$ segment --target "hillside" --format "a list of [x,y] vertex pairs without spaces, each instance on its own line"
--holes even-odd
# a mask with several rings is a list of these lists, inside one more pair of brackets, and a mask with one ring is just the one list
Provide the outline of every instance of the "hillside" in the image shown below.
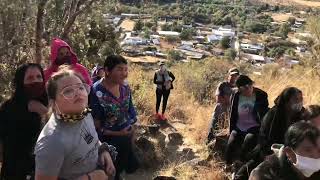
[[[282,69],[278,65],[274,64],[266,66],[262,69],[255,69],[251,67],[232,63],[222,60],[208,59],[202,62],[195,62],[188,64],[176,64],[169,67],[176,76],[175,87],[169,99],[168,116],[169,122],[173,128],[165,128],[160,130],[165,136],[173,131],[180,133],[183,137],[183,143],[177,146],[174,150],[170,152],[176,154],[175,159],[167,155],[168,161],[159,167],[142,170],[137,173],[128,177],[128,179],[140,179],[137,177],[153,177],[157,175],[164,175],[186,180],[192,179],[207,180],[222,180],[231,176],[223,171],[224,164],[219,155],[212,159],[210,157],[218,152],[210,152],[204,143],[207,136],[207,130],[209,125],[214,103],[214,99],[213,92],[218,82],[222,80],[229,67],[235,66],[240,68],[243,73],[251,76],[255,82],[255,86],[260,88],[268,92],[270,107],[273,105],[273,101],[284,88],[291,86],[297,87],[303,91],[305,105],[316,104],[320,104],[320,78],[318,69],[309,68],[298,66],[292,69]],[[134,99],[139,111],[141,123],[145,125],[153,122],[150,119],[154,112],[155,97],[154,94],[154,87],[152,83],[153,70],[147,70],[140,66],[136,65],[131,65],[129,80],[134,93]],[[227,126],[227,122],[221,122],[221,133],[225,134]],[[186,153],[180,154],[184,149],[190,149]],[[157,152],[161,150],[154,150]]]
[[318,8],[320,7],[320,2],[316,0],[310,0],[312,1],[308,0],[258,0],[261,2],[273,4],[283,5],[288,6],[305,7]]

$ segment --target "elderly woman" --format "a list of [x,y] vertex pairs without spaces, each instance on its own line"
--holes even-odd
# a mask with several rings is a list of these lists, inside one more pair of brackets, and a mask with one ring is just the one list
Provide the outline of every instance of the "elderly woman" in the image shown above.
[[115,174],[115,169],[110,154],[112,154],[110,147],[106,144],[101,144],[95,129],[93,119],[88,108],[88,96],[90,89],[81,76],[70,70],[61,70],[52,76],[49,80],[47,86],[48,95],[53,111],[50,119],[42,130],[35,147],[36,163],[36,180],[78,179],[85,180],[107,180],[109,175]]

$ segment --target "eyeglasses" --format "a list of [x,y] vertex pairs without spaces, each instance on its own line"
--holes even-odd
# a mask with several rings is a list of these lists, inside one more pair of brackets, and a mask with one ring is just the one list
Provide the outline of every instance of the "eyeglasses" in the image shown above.
[[88,95],[90,92],[90,86],[86,84],[82,83],[84,84],[77,84],[65,87],[66,88],[63,88],[60,94],[66,99],[73,99],[75,97],[76,93],[78,93],[82,95]]

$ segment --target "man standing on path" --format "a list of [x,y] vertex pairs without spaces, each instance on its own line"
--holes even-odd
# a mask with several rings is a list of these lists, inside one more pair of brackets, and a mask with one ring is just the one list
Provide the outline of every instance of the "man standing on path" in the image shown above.
[[218,124],[222,122],[226,119],[229,114],[229,112],[231,104],[231,98],[234,93],[234,90],[236,87],[235,83],[240,74],[240,71],[236,68],[231,68],[228,72],[228,80],[220,83],[219,84],[216,90],[215,97],[216,95],[216,102],[217,102],[212,115],[211,124],[209,128],[209,131],[207,139],[207,143],[208,143],[214,139],[216,131],[218,128]]

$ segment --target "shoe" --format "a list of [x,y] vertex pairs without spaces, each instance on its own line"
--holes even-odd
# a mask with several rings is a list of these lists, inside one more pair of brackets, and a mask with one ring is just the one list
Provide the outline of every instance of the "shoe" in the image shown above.
[[168,119],[163,115],[165,114],[161,114],[160,116],[160,120],[165,121]]
[[155,115],[156,119],[160,119],[159,120],[161,119],[161,114],[160,113],[156,113]]

